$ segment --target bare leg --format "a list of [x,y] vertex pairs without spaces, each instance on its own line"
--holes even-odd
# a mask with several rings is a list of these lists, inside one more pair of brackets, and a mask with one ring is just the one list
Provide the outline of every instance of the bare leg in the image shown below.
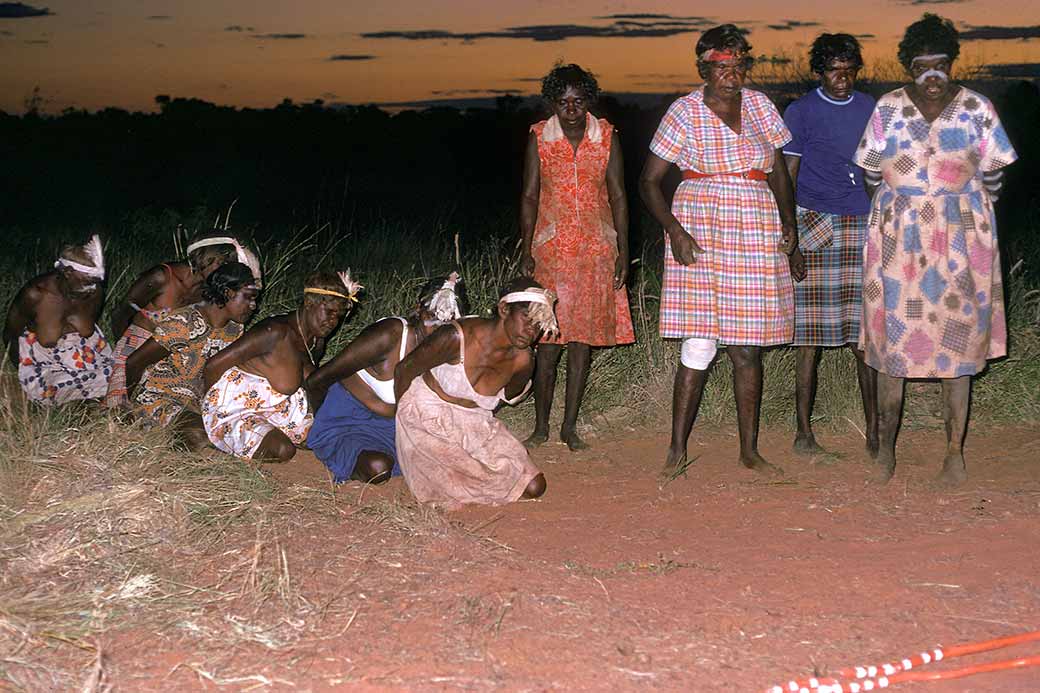
[[664,470],[667,473],[676,468],[687,458],[687,442],[698,410],[710,367],[704,370],[697,370],[686,367],[680,363],[677,369],[673,389],[671,441]]
[[562,441],[566,443],[571,451],[582,450],[588,448],[588,444],[577,435],[576,426],[578,412],[584,393],[590,368],[591,350],[589,345],[577,342],[570,342],[567,346],[567,373],[565,413],[560,435]]
[[201,416],[196,413],[184,410],[174,418],[172,423],[176,438],[180,440],[190,451],[198,451],[210,445]]
[[878,455],[879,444],[878,439],[878,373],[864,362],[864,352],[851,343],[850,347],[857,360],[857,375],[864,414],[866,445],[868,453],[872,459],[876,459]]
[[877,480],[883,483],[889,481],[894,473],[896,464],[895,451],[896,439],[901,419],[904,394],[905,379],[877,372],[879,415],[879,450],[877,458],[876,474]]
[[296,447],[288,437],[278,429],[273,429],[266,435],[253,455],[252,460],[259,462],[285,462],[291,459],[296,453]]
[[967,478],[965,462],[963,456],[963,445],[966,432],[969,409],[971,386],[971,376],[963,376],[955,378],[942,379],[943,413],[947,437],[947,449],[942,472],[939,477],[940,481],[952,485],[959,484]]
[[540,473],[530,481],[521,497],[527,499],[539,498],[546,492],[547,484],[544,474]]
[[801,346],[796,348],[796,397],[797,431],[793,447],[794,452],[803,455],[811,455],[825,452],[815,439],[812,429],[811,417],[816,395],[818,378],[817,368],[821,348],[812,346]]
[[529,448],[540,445],[548,440],[549,417],[553,399],[557,373],[557,366],[563,346],[552,344],[539,344],[536,349],[536,366],[533,385],[536,417],[535,429],[531,435],[524,441],[524,445]]
[[740,462],[749,469],[773,475],[784,474],[780,468],[765,461],[758,452],[757,443],[762,387],[761,347],[755,346],[727,346],[727,351],[733,364],[734,372],[734,389],[737,409],[740,444]]
[[394,460],[385,453],[375,451],[365,450],[359,453],[355,466],[350,478],[364,483],[379,484],[389,480],[394,466]]

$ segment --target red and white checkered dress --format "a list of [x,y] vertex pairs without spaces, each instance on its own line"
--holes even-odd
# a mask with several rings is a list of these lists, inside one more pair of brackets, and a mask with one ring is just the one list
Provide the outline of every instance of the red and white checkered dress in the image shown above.
[[[787,257],[780,249],[781,227],[776,201],[767,183],[730,175],[682,181],[673,198],[672,213],[705,251],[691,267],[675,262],[666,236],[664,256],[665,267],[660,316],[660,335],[665,338],[698,338],[719,340],[722,344],[766,346],[791,342],[794,327],[793,288]],[[702,88],[675,101],[662,120],[650,146],[650,152],[682,169],[714,174],[758,169],[771,172],[776,149],[790,141],[791,136],[776,108],[762,92],[742,90],[742,133],[736,134],[704,104]]]

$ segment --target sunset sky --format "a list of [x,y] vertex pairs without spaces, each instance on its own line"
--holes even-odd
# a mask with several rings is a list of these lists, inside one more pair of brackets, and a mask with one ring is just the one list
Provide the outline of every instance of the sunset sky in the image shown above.
[[962,61],[1002,65],[1004,73],[1040,75],[1040,13],[1034,0],[857,0],[845,3],[821,3],[814,0],[734,0],[726,3],[593,1],[391,0],[364,3],[359,0],[194,0],[52,0],[26,3],[0,2],[0,110],[21,114],[34,87],[39,86],[47,113],[70,107],[93,109],[109,106],[151,111],[156,94],[199,98],[222,104],[266,107],[287,97],[299,102],[394,103],[538,91],[537,79],[558,59],[580,63],[596,72],[605,90],[616,92],[677,92],[695,83],[691,48],[703,28],[729,21],[749,29],[756,55],[800,58],[817,32],[844,31],[862,36],[867,60],[891,60],[903,28],[927,10],[952,18],[970,39],[962,42]]

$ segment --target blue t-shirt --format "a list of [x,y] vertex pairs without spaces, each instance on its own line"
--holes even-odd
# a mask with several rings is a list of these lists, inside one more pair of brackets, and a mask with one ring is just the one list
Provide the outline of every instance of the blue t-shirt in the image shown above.
[[870,202],[864,190],[862,169],[853,163],[852,159],[875,106],[875,100],[867,94],[855,91],[847,101],[837,101],[827,96],[820,87],[789,104],[784,114],[784,120],[794,139],[783,148],[784,154],[801,156],[796,185],[796,199],[799,206],[821,212],[843,215],[863,215],[869,212]]

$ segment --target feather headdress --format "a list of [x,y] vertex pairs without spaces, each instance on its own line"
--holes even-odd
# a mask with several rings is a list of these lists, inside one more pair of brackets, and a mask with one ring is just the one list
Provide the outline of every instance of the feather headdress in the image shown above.
[[430,298],[425,305],[427,309],[438,321],[447,322],[462,317],[455,288],[461,278],[458,272],[452,272],[444,283]]
[[57,268],[66,267],[82,274],[98,279],[103,279],[105,276],[103,249],[98,235],[94,234],[88,242],[81,247],[87,257],[92,262],[92,266],[85,265],[65,257],[59,257],[54,266]]
[[218,245],[230,245],[234,247],[237,261],[249,267],[255,279],[257,288],[262,288],[262,274],[259,261],[255,253],[245,247],[235,238],[231,236],[217,236],[196,241],[188,245],[185,253],[189,254],[201,248]]
[[355,303],[359,302],[356,297],[360,290],[364,288],[361,284],[351,279],[349,267],[346,271],[341,271],[336,273],[344,287],[345,293],[338,291],[315,287],[304,287],[304,293],[338,297]]
[[508,293],[499,300],[506,303],[512,303],[529,302],[528,315],[539,327],[544,334],[549,335],[558,334],[559,330],[553,306],[557,300],[555,292],[549,289],[533,287],[518,291]]

